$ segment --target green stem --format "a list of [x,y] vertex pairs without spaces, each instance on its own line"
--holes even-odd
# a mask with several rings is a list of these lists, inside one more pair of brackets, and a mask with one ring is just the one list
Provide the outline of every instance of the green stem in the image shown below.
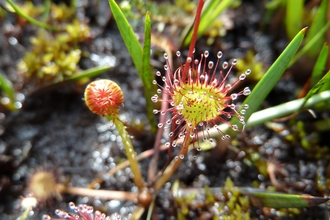
[[24,220],[28,219],[29,215],[30,212],[32,208],[30,209],[28,208],[24,210],[24,211],[18,219],[23,220]]
[[1,72],[0,74],[0,88],[8,97],[9,99],[10,97],[11,101],[14,101],[15,99],[15,91],[13,85],[10,80],[8,80]]
[[141,191],[145,186],[144,180],[143,179],[141,173],[136,156],[136,154],[128,134],[122,121],[116,118],[112,118],[108,116],[105,117],[109,120],[113,120],[114,123],[122,139],[122,143],[123,143],[125,149],[126,155],[130,163],[130,167],[134,176],[134,182],[139,189]]
[[291,66],[293,64],[306,53],[313,47],[314,47],[316,42],[320,41],[321,38],[328,29],[329,29],[330,25],[330,21],[328,21],[324,27],[320,30],[319,31],[303,48],[296,54],[290,62],[288,66]]
[[24,18],[31,23],[39,27],[50,30],[54,31],[58,31],[60,29],[56,27],[55,27],[39,21],[31,17],[26,14],[23,13],[11,0],[6,0],[9,5],[14,9],[17,14]]
[[[259,125],[271,120],[277,119],[294,113],[300,111],[300,108],[305,98],[298,99],[288,102],[272,107],[253,113],[246,123],[246,127],[251,127]],[[313,96],[309,99],[301,110],[305,110],[314,106],[319,103],[324,103],[330,99],[330,90],[325,91]],[[226,124],[222,124],[217,127],[225,133],[229,132],[231,128]],[[210,137],[219,137],[220,135],[217,129],[211,128],[209,132]],[[237,132],[230,135],[232,138],[236,136]]]
[[42,22],[46,22],[49,18],[50,11],[51,7],[51,0],[45,0],[44,2],[44,6],[45,10],[42,16]]
[[[247,127],[252,127],[274,119],[283,117],[294,113],[298,111],[303,103],[305,98],[300,98],[302,99],[299,99],[288,102],[272,107],[259,111],[251,115],[251,116],[247,122],[246,128]],[[311,97],[306,103],[303,109],[307,109],[312,107],[316,104],[322,102],[326,102],[324,101],[330,100],[330,90],[317,94]]]

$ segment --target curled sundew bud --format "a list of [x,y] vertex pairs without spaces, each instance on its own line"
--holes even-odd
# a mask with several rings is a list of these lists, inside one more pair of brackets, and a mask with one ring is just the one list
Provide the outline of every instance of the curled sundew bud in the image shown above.
[[124,97],[121,88],[115,82],[105,79],[97,80],[92,82],[86,87],[84,96],[86,104],[91,111],[96,114],[103,116],[113,116],[117,115],[119,111],[119,107],[122,105]]
[[121,220],[121,216],[115,213],[110,216],[106,216],[106,214],[102,213],[99,211],[94,211],[93,207],[85,204],[81,204],[77,206],[72,202],[70,202],[69,205],[70,209],[71,209],[76,213],[68,213],[68,212],[57,209],[54,213],[60,218],[53,218],[48,215],[44,215],[42,219],[45,220],[62,220],[66,219],[73,220]]
[[[167,102],[169,106],[168,110],[162,111],[154,110],[154,113],[163,112],[173,114],[167,126],[172,128],[171,134],[171,139],[172,145],[175,145],[172,140],[176,138],[183,138],[189,135],[193,142],[198,140],[198,134],[199,130],[205,131],[203,139],[209,139],[208,131],[210,127],[215,127],[222,136],[222,139],[227,139],[230,137],[218,128],[217,124],[222,123],[226,123],[235,131],[239,130],[238,124],[230,124],[227,120],[233,117],[237,117],[240,124],[245,125],[244,114],[246,110],[239,112],[237,110],[239,106],[233,103],[239,96],[244,95],[246,96],[250,94],[250,90],[247,86],[244,90],[237,93],[230,93],[239,82],[245,79],[250,72],[250,70],[240,76],[235,83],[227,84],[226,82],[231,71],[237,60],[230,63],[223,62],[221,71],[217,72],[217,68],[220,66],[219,61],[223,54],[220,50],[217,55],[218,58],[216,63],[205,59],[210,55],[206,50],[201,56],[200,60],[188,57],[185,63],[177,68],[174,72],[171,67],[167,55],[164,56],[166,63],[164,68],[166,72],[163,77],[157,72],[157,76],[162,78],[164,85],[158,85],[162,90],[163,94],[167,94],[169,98],[164,100],[156,95],[152,98],[152,102]],[[180,57],[181,53],[177,51],[176,56]],[[184,146],[190,143],[183,143]],[[169,125],[174,123],[175,126]],[[189,68],[185,68],[188,64]],[[173,135],[173,132],[178,135]]]
[[53,197],[55,197],[59,199],[61,198],[60,191],[60,187],[56,181],[56,176],[55,171],[40,170],[40,171],[35,172],[31,177],[30,182],[29,180],[28,187],[29,191],[34,198],[41,202],[46,202]]

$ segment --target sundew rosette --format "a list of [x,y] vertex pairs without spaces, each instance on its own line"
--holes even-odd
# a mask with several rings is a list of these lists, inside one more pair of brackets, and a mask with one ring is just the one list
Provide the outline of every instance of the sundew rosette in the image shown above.
[[86,204],[81,204],[77,206],[72,202],[69,203],[69,208],[75,212],[73,213],[69,213],[65,211],[58,209],[56,209],[55,214],[60,218],[53,218],[48,215],[44,215],[42,219],[43,220],[60,220],[64,219],[73,220],[121,220],[121,216],[115,213],[110,216],[108,216],[105,214],[99,211],[94,211],[93,207]]
[[[244,130],[245,122],[244,114],[249,105],[244,105],[242,110],[238,113],[238,106],[234,102],[240,95],[248,96],[251,92],[247,86],[241,91],[237,93],[233,92],[238,83],[246,78],[251,72],[249,69],[244,73],[233,83],[227,83],[229,74],[237,61],[235,58],[230,64],[227,62],[223,62],[221,70],[217,72],[222,54],[221,50],[217,54],[217,62],[207,61],[210,52],[206,51],[201,54],[200,60],[188,57],[185,63],[181,65],[174,71],[170,65],[167,54],[165,52],[164,57],[166,61],[165,70],[165,76],[161,76],[161,73],[157,70],[156,75],[162,79],[164,85],[160,85],[156,95],[152,96],[152,102],[167,102],[170,106],[164,110],[154,110],[155,114],[159,113],[163,115],[167,113],[171,114],[170,118],[165,123],[159,123],[158,127],[172,128],[169,134],[171,140],[172,146],[176,146],[175,139],[184,137],[183,146],[187,145],[188,135],[193,143],[199,139],[198,132],[203,130],[203,139],[205,140],[209,137],[208,130],[213,126],[222,135],[222,139],[227,139],[231,137],[219,129],[217,124],[225,123],[236,131],[240,130],[238,124],[232,124],[227,121],[233,117],[238,118],[238,123],[242,124]],[[179,58],[181,54],[179,51],[175,53]],[[159,84],[154,79],[153,84]],[[157,94],[163,94],[162,98]],[[185,67],[189,64],[189,68]]]

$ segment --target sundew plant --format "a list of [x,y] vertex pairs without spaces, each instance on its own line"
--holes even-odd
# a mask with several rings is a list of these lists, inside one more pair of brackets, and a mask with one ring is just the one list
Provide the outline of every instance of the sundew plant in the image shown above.
[[[101,173],[85,187],[75,187],[74,181],[58,179],[55,170],[42,170],[33,174],[27,188],[28,193],[20,200],[18,206],[22,211],[19,219],[28,219],[38,208],[40,204],[45,204],[52,199],[61,200],[64,194],[84,197],[80,205],[76,201],[68,203],[71,212],[59,207],[55,211],[55,219],[52,213],[48,213],[43,216],[43,220],[60,219],[86,219],[90,220],[123,219],[205,219],[249,219],[256,215],[255,208],[263,218],[303,215],[304,208],[321,204],[327,202],[330,177],[325,167],[329,168],[329,151],[318,145],[318,139],[308,135],[308,129],[297,116],[301,113],[310,113],[314,116],[321,111],[323,119],[312,125],[318,131],[330,130],[328,123],[330,92],[330,74],[324,72],[328,58],[328,47],[325,43],[322,49],[318,51],[313,72],[301,91],[300,98],[260,110],[269,103],[262,105],[282,77],[284,73],[305,51],[309,51],[313,43],[323,38],[313,32],[307,43],[303,43],[304,35],[312,33],[306,28],[289,27],[294,24],[288,20],[286,26],[290,41],[283,51],[264,73],[258,73],[258,77],[251,77],[254,73],[236,58],[227,59],[224,50],[212,48],[214,42],[218,36],[212,36],[212,41],[203,42],[203,35],[215,20],[227,9],[238,6],[229,1],[211,0],[185,1],[174,1],[173,6],[189,4],[185,9],[186,17],[192,12],[190,24],[184,20],[168,20],[169,16],[162,17],[152,13],[158,3],[121,1],[119,5],[113,0],[108,0],[112,18],[118,29],[130,55],[142,86],[145,104],[145,122],[138,128],[124,117],[121,110],[129,97],[130,87],[126,88],[114,75],[90,80],[106,68],[96,68],[62,77],[60,81],[80,80],[85,89],[80,88],[82,103],[90,115],[100,120],[99,124],[106,124],[114,131],[111,137],[124,151],[119,164],[111,158],[103,163],[109,163],[104,168],[109,173]],[[301,167],[310,158],[326,164],[313,177],[316,183],[301,187],[303,180],[297,184],[293,183],[289,173],[284,168],[290,161],[280,161],[282,157],[277,157],[282,151],[271,145],[278,143],[286,146],[284,155],[300,153],[306,156],[298,160]],[[179,38],[180,44],[174,46],[164,38],[155,36],[155,30],[162,32],[162,25],[152,26],[155,19],[159,22],[175,22],[187,27]],[[145,16],[143,37],[133,31],[138,23],[129,23],[126,14],[133,18],[135,10],[130,10],[133,4],[145,4],[150,11],[141,13],[141,7],[136,7],[140,16]],[[87,198],[95,197],[108,204],[119,201],[129,202],[129,208],[118,209],[123,213],[108,213],[100,203],[94,201],[95,209]],[[28,21],[41,28],[49,30],[49,34],[59,31],[58,27],[31,18],[21,12],[11,0],[6,0],[16,12]],[[117,183],[114,174],[123,170],[128,173],[122,191],[102,189],[102,187]],[[5,89],[4,94],[14,96],[14,92],[5,78],[0,77],[0,85]],[[185,173],[181,170],[199,165],[206,158],[212,158],[211,166],[205,161],[203,169],[190,170]],[[146,140],[139,149],[134,134],[141,130]],[[320,13],[315,16],[315,20],[322,20],[325,8],[323,0],[319,7]],[[252,129],[258,125],[266,125],[261,128],[269,131],[261,134]],[[314,187],[319,194],[311,195],[304,195],[307,190]],[[191,179],[180,185],[181,172]],[[325,34],[329,24],[322,21],[323,26],[320,35]],[[244,169],[242,178],[230,179]],[[291,13],[293,5],[287,3],[287,13]],[[109,157],[110,151],[102,153],[102,157]],[[192,177],[195,171],[201,174],[198,178]],[[211,178],[205,177],[210,173],[217,173]],[[245,181],[245,176],[251,175],[256,175]],[[161,54],[154,52],[156,47],[161,50]],[[53,82],[46,85],[52,86],[58,83]],[[78,64],[81,53],[74,64]],[[290,150],[289,143],[295,148]],[[212,166],[219,170],[210,170]],[[83,158],[84,163],[90,158]],[[164,214],[165,210],[172,214]],[[129,112],[134,114],[134,108]]]
[[[181,64],[176,69],[171,63],[168,52],[163,55],[166,62],[164,66],[165,73],[156,70],[156,78],[151,83],[158,86],[157,93],[150,98],[153,103],[161,103],[161,109],[153,109],[153,114],[159,115],[160,120],[157,124],[158,131],[154,147],[154,156],[149,171],[149,182],[145,184],[141,175],[136,169],[132,169],[135,182],[140,190],[139,203],[142,209],[149,207],[156,192],[170,179],[185,157],[189,149],[191,142],[196,149],[201,150],[200,142],[210,141],[219,134],[222,140],[229,139],[235,136],[237,131],[243,132],[248,125],[247,120],[259,106],[283,73],[291,58],[298,48],[307,29],[302,30],[291,43],[258,84],[252,94],[249,86],[236,93],[236,88],[252,71],[248,69],[239,75],[236,81],[229,83],[229,75],[237,62],[236,58],[230,63],[223,61],[221,65],[222,51],[217,52],[217,61],[208,60],[209,52],[207,51],[199,55],[195,55],[195,49],[204,1],[198,1],[197,11],[187,57],[183,59],[180,50],[175,53]],[[165,144],[165,148],[181,147],[178,153],[165,168],[156,175],[153,162],[157,161],[161,136],[164,131],[168,133],[169,141]],[[110,0],[110,5],[125,41],[128,42],[133,39],[133,35],[126,36],[122,33],[130,33],[131,29],[124,25],[120,20],[122,15],[114,2]],[[142,51],[143,57],[150,58],[144,53],[149,53],[148,43],[149,13],[146,17],[145,45]],[[148,71],[142,71],[141,76],[146,87],[151,87],[145,79],[153,78]],[[130,146],[125,150],[131,163],[135,158],[134,148]],[[240,105],[235,104],[239,96],[253,96]],[[133,53],[134,47],[127,45],[129,50],[136,65],[138,59]],[[257,197],[261,200],[267,199],[267,194]],[[288,199],[299,198],[288,195]],[[113,120],[120,121],[118,118]],[[120,133],[125,131],[121,129]],[[253,106],[252,110],[249,106]]]
[[[163,110],[154,110],[154,113],[166,114],[168,112],[172,114],[171,119],[167,120],[165,124],[159,122],[158,127],[166,126],[170,131],[169,135],[174,146],[177,145],[172,141],[178,138],[184,138],[185,140],[182,144],[183,147],[187,147],[188,135],[194,142],[199,140],[198,133],[200,127],[203,133],[203,140],[207,139],[209,135],[204,133],[211,127],[217,129],[222,136],[222,139],[229,139],[230,136],[221,131],[218,127],[219,122],[228,124],[233,130],[238,131],[238,125],[228,123],[226,119],[237,117],[240,124],[245,125],[244,113],[248,107],[247,103],[239,113],[237,110],[237,106],[233,103],[239,96],[244,95],[246,96],[250,94],[250,89],[247,87],[243,90],[237,93],[230,93],[240,81],[245,79],[250,73],[249,69],[245,73],[241,74],[238,80],[232,84],[227,83],[227,78],[236,62],[234,59],[230,67],[227,62],[223,62],[222,69],[217,76],[217,70],[222,54],[221,50],[217,54],[218,59],[215,64],[213,61],[205,62],[209,55],[209,51],[205,51],[201,56],[201,60],[195,59],[188,57],[185,64],[180,66],[174,71],[170,65],[167,54],[165,52],[164,57],[167,62],[165,66],[166,75],[162,77],[159,71],[155,74],[160,77],[165,84],[156,92],[165,94],[168,99],[159,99],[157,94],[152,97],[152,102],[167,102],[170,108]],[[180,59],[180,52],[177,50],[176,54]],[[153,83],[157,84],[156,79]],[[173,122],[174,126],[171,126]],[[189,66],[189,68],[184,67]]]

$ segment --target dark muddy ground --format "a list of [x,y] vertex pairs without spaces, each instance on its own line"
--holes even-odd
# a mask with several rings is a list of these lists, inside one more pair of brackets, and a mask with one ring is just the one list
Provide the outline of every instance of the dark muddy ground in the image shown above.
[[[103,176],[106,181],[101,185],[102,189],[129,191],[137,191],[130,177],[130,169],[125,169],[112,176],[106,175],[107,171],[119,163],[125,156],[118,134],[113,125],[89,111],[82,99],[85,86],[72,83],[28,95],[27,85],[20,86],[23,79],[17,75],[16,64],[29,47],[29,39],[37,29],[31,25],[20,26],[17,22],[17,17],[10,13],[7,17],[1,18],[0,27],[0,71],[9,77],[25,96],[22,108],[15,112],[3,111],[0,115],[0,219],[16,219],[21,212],[19,205],[21,198],[29,192],[27,187],[31,174],[41,169],[55,170],[60,182],[67,182],[71,186],[86,187],[96,176]],[[322,146],[316,150],[306,150],[299,143],[286,140],[285,135],[265,126],[258,126],[247,130],[237,138],[228,150],[220,155],[216,149],[207,152],[189,153],[184,162],[171,180],[179,179],[186,187],[202,187],[206,185],[213,187],[223,186],[227,176],[231,178],[236,186],[253,186],[266,187],[272,185],[269,177],[262,175],[257,166],[266,166],[267,161],[282,164],[287,175],[277,177],[283,187],[278,191],[319,196],[325,196],[329,190],[319,188],[329,176],[329,141],[325,133],[314,133],[309,127],[315,119],[309,113],[302,113],[294,120],[281,123],[292,134],[298,136],[297,121],[303,121],[306,135],[312,139],[318,135],[317,146]],[[132,140],[137,153],[152,148],[154,137],[149,130],[145,113],[145,102],[141,83],[109,10],[107,1],[100,1],[100,5],[85,2],[80,5],[77,13],[81,19],[89,19],[93,37],[91,41],[84,44],[82,48],[92,55],[83,59],[79,64],[82,70],[107,63],[113,63],[113,68],[97,77],[111,79],[117,82],[123,90],[125,97],[124,105],[120,112],[122,119],[129,123],[133,123],[142,128],[141,135]],[[228,16],[234,24],[224,37],[217,38],[212,46],[206,45],[206,36],[197,42],[197,53],[208,49],[214,56],[219,49],[223,51],[227,60],[236,57],[243,57],[248,48],[254,50],[259,56],[261,63],[267,68],[285,47],[287,43],[282,25],[272,20],[270,25],[265,25],[263,7],[260,1],[245,1],[242,5],[229,11]],[[115,200],[107,201],[94,198],[66,195],[62,195],[62,200],[54,199],[37,207],[31,219],[40,219],[43,214],[47,213],[52,216],[56,208],[67,210],[67,203],[73,200],[76,204],[87,203],[108,214],[116,212],[124,217],[134,210],[134,204]],[[311,67],[299,64],[289,70],[264,103],[262,108],[295,99],[298,91],[307,79]],[[158,219],[176,219],[177,204],[173,202],[170,192],[171,184],[167,184],[159,193],[156,201],[155,212]],[[300,209],[300,214],[289,219],[327,219],[328,211],[324,206]],[[286,219],[289,217],[279,217],[275,209],[250,208],[251,217],[258,219]],[[260,155],[261,164],[249,166],[245,163],[245,159],[251,159],[254,154]],[[140,162],[143,175],[147,175],[149,159]],[[153,62],[162,64],[164,60],[155,52]],[[166,153],[162,153],[159,165],[161,169],[166,161]],[[197,219],[198,213],[192,206],[191,219]],[[329,110],[321,113],[321,118],[329,118]],[[324,153],[317,159],[311,155],[322,152]],[[9,44],[13,38],[17,39],[17,44]],[[142,35],[143,29],[138,27],[138,34]],[[252,87],[255,82],[247,82]],[[163,68],[158,66],[154,70]]]

